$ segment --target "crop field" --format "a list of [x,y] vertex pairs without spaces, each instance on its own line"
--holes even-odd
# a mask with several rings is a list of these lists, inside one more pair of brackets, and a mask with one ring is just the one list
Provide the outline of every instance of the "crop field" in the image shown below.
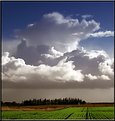
[[5,119],[114,119],[114,107],[110,106],[112,107],[71,107],[60,109],[47,111],[35,110],[25,111],[21,110],[11,111],[2,111],[2,118]]

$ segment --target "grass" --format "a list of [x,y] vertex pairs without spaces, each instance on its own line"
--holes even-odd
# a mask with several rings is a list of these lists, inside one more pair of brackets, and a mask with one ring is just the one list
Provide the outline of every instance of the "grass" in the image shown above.
[[48,111],[42,111],[38,110],[37,112],[37,110],[33,111],[20,111],[22,110],[16,111],[2,111],[2,118],[5,119],[114,119],[114,107],[69,107],[71,108],[60,109],[62,110]]

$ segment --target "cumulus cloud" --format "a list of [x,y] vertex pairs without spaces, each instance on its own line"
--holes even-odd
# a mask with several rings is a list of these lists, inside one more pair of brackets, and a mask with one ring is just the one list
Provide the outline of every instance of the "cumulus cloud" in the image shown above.
[[99,66],[99,70],[104,74],[108,74],[113,76],[114,74],[114,68],[113,70],[114,60],[112,59],[109,59],[105,60],[105,61],[100,63]]
[[110,78],[106,75],[100,75],[102,76],[98,77],[104,80],[110,80]]
[[8,52],[4,53],[2,60],[3,62],[3,80],[5,79],[11,81],[15,81],[15,82],[19,80],[26,80],[26,81],[30,80],[29,77],[32,78],[29,76],[36,76],[39,82],[39,79],[52,81],[83,81],[84,76],[83,75],[81,72],[81,70],[74,70],[75,66],[72,63],[72,61],[65,62],[66,60],[66,58],[62,60],[56,65],[52,67],[51,67],[47,65],[42,64],[38,66],[26,65],[23,59],[18,58],[17,60],[15,57],[9,57],[9,53]]
[[85,76],[89,78],[87,79],[94,80],[100,79],[105,80],[110,80],[110,78],[106,75],[97,76],[89,74],[88,74]]
[[91,80],[93,80],[97,79],[97,76],[89,74],[87,74],[86,77],[87,77]]
[[79,49],[75,50],[69,53],[65,53],[64,55],[68,57],[68,61],[72,60],[77,69],[78,69],[82,70],[84,74],[86,74],[93,73],[91,74],[96,75],[100,74],[99,69],[98,70],[99,63],[104,62],[104,60],[106,60],[108,58],[106,53],[102,50],[101,51],[95,50],[88,51],[84,49]]
[[[84,19],[80,21],[76,18],[68,17],[69,16],[64,16],[60,13],[56,12],[51,12],[53,13],[44,14],[39,22],[33,25],[34,24],[29,24],[30,27],[25,28],[25,30],[20,31],[18,34],[19,38],[26,38],[28,42],[28,44],[32,46],[41,45],[45,45],[53,47],[58,51],[64,52],[71,51],[77,48],[78,45],[81,40],[85,38],[87,34],[94,32],[100,29],[100,23],[95,21],[96,20],[86,20]],[[74,33],[78,33],[77,34],[76,36],[71,35]]]
[[[53,13],[44,14],[41,19],[38,23],[28,24],[26,28],[17,32],[17,36],[19,41],[13,42],[13,45],[9,42],[10,48],[8,49],[6,44],[3,45],[7,47],[3,50],[2,60],[2,64],[3,68],[2,72],[3,84],[6,87],[10,87],[39,88],[108,88],[113,87],[114,65],[114,60],[109,57],[107,53],[103,50],[92,50],[88,51],[83,48],[79,48],[79,42],[90,37],[105,37],[114,36],[112,31],[99,32],[100,27],[100,23],[95,21],[94,19],[82,19],[80,22],[77,18],[73,18],[70,16],[65,16],[60,13],[56,12],[51,12]],[[10,51],[11,47],[14,50]],[[89,16],[83,16],[87,18]]]
[[[9,84],[10,85],[16,85],[17,83],[18,86],[23,84],[22,88],[23,87],[29,87],[26,85],[30,85],[34,88],[35,87],[41,88],[39,87],[52,88],[103,88],[112,87],[113,85],[113,75],[109,75],[114,73],[113,72],[113,60],[108,59],[108,56],[105,56],[101,55],[101,53],[96,56],[96,58],[90,58],[90,54],[86,53],[90,53],[83,49],[81,50],[78,49],[71,52],[66,53],[62,56],[58,57],[58,61],[55,65],[51,66],[46,64],[32,65],[26,64],[24,60],[20,58],[17,58],[10,56],[8,52],[3,53],[2,60],[2,64],[3,68],[2,75],[4,86]],[[107,68],[105,73],[103,70]],[[95,86],[92,86],[93,83],[95,83]],[[103,66],[102,64],[106,64],[104,63],[108,64]],[[109,64],[109,67],[107,67],[106,66]],[[101,87],[100,83],[102,83]],[[107,71],[108,68],[108,73]]]
[[83,19],[92,18],[94,16],[87,14],[83,15],[82,16]]

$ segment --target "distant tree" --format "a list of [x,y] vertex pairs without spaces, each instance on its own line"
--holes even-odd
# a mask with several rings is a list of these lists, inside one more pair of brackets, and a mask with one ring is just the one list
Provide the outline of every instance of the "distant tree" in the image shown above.
[[64,98],[54,99],[52,100],[48,99],[44,98],[46,99],[34,99],[30,100],[32,99],[22,101],[21,103],[16,103],[15,101],[11,102],[2,102],[1,101],[2,105],[13,106],[20,105],[27,106],[31,105],[29,106],[34,105],[55,105],[53,104],[57,105],[61,105],[66,104],[66,105],[71,104],[85,104],[86,102],[78,98]]

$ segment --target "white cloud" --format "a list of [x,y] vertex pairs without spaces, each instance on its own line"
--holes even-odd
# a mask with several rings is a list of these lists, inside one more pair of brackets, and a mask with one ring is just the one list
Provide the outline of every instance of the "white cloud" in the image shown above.
[[2,59],[3,65],[3,79],[16,82],[21,80],[22,81],[31,81],[32,77],[36,78],[38,82],[40,80],[38,79],[45,81],[43,80],[56,81],[60,81],[64,82],[69,81],[83,81],[84,76],[83,75],[81,72],[81,70],[74,70],[75,66],[72,63],[72,61],[64,62],[67,60],[65,59],[60,61],[57,65],[53,66],[52,67],[44,64],[42,64],[38,66],[26,65],[23,59],[18,58],[17,60],[15,57],[9,57],[9,56],[8,52],[4,54]]
[[92,18],[94,16],[87,14],[83,15],[82,16],[83,19]]
[[41,54],[41,56],[43,56],[47,58],[53,58],[51,59],[60,58],[58,57],[63,56],[63,53],[59,51],[55,50],[54,46],[53,48],[52,46],[51,49],[49,51],[50,54]]
[[84,75],[90,79],[90,80],[94,80],[98,79],[97,76],[89,74]]
[[107,53],[103,50],[90,50],[92,51],[87,51],[85,55],[83,56],[88,56],[90,58],[88,59],[97,58],[99,56],[103,56],[104,58],[108,58],[108,57]]
[[106,75],[102,75],[98,78],[105,80],[110,80],[110,78]]
[[79,25],[79,20],[77,19],[73,19],[69,16],[70,17],[65,17],[61,14],[57,12],[52,12],[54,13],[45,14],[43,17],[50,20],[51,21],[53,21],[57,23],[58,24],[65,24],[68,26],[66,27],[72,28],[70,27],[75,27],[78,23]]
[[8,52],[3,52],[2,59],[2,65],[5,65],[6,64],[10,61],[9,54]]
[[86,36],[89,37],[113,37],[114,35],[114,31],[104,31],[106,32],[101,31],[99,32],[91,33]]
[[40,55],[46,58],[54,59],[56,57],[54,55],[48,54],[42,54]]
[[108,74],[113,76],[114,74],[114,69],[113,68],[115,67],[111,66],[114,64],[114,59],[109,59],[105,60],[105,61],[100,63],[98,69],[99,67],[100,72],[102,72],[104,74]]
[[31,27],[35,25],[36,24],[28,24],[27,27]]
[[107,75],[103,75],[99,76],[98,74],[98,76],[90,74],[86,74],[85,76],[89,78],[87,79],[94,80],[100,79],[105,80],[110,80],[110,79]]
[[63,56],[63,53],[60,52],[54,49],[56,48],[52,47],[51,49],[51,53],[55,55],[54,56],[58,57]]

